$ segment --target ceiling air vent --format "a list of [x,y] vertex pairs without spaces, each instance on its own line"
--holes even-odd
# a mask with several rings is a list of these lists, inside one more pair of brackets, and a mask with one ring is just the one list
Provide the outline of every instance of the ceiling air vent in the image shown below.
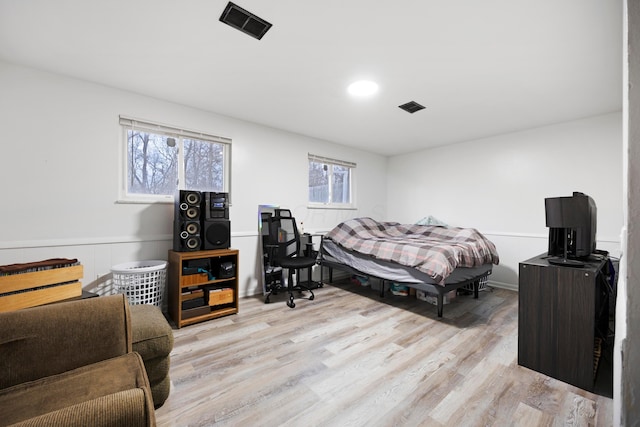
[[410,101],[410,102],[403,104],[398,107],[410,113],[414,113],[425,108],[425,107],[421,105],[414,101]]
[[229,2],[219,19],[220,21],[229,25],[259,40],[263,37],[266,32],[271,28],[272,24],[262,19],[231,2]]

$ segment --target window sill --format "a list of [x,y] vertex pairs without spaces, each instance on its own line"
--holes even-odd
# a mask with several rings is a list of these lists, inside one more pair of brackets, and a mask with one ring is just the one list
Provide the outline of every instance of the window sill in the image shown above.
[[114,202],[117,204],[174,204],[174,199],[172,196],[168,196],[165,198],[119,198]]
[[335,210],[357,210],[357,207],[349,205],[350,206],[342,206],[333,204],[308,204],[307,208],[310,209],[314,209]]

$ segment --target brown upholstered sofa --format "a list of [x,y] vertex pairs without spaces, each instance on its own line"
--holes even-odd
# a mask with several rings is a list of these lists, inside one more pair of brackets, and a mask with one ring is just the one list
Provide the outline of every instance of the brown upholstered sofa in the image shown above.
[[122,294],[47,305],[0,314],[0,425],[41,426],[155,426],[154,407],[147,375],[140,355],[132,351],[132,336],[128,303]]
[[142,357],[150,385],[153,400],[156,408],[161,407],[170,394],[170,379],[169,375],[170,363],[170,356],[174,342],[172,329],[159,308],[153,305],[143,304],[130,305],[130,310],[132,322],[132,349]]

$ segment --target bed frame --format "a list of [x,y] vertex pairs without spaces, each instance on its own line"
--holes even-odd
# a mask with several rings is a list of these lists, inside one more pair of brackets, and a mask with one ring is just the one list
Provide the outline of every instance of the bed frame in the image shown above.
[[[453,283],[449,283],[443,286],[434,284],[424,283],[414,283],[400,282],[361,271],[351,266],[336,260],[324,253],[322,242],[319,253],[319,261],[321,273],[320,281],[324,284],[324,271],[323,267],[329,268],[329,283],[333,283],[333,269],[335,268],[356,275],[379,279],[382,283],[380,297],[384,297],[385,282],[389,282],[393,281],[402,285],[433,294],[437,294],[437,315],[440,319],[443,315],[444,297],[448,292],[465,286],[472,285],[474,298],[478,300],[480,282],[493,272],[491,268],[474,277]],[[409,269],[412,267],[405,267]]]

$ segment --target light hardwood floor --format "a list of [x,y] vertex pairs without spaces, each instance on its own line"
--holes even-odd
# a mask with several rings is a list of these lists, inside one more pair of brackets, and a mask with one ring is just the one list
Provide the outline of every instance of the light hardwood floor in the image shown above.
[[159,426],[517,426],[608,426],[612,424],[612,400],[580,389],[517,365],[517,292],[497,289],[481,292],[479,300],[460,295],[444,308],[444,318],[437,319],[435,306],[414,298],[389,295],[382,299],[373,290],[346,283],[339,286],[328,285],[315,291],[315,301],[297,300],[295,309],[287,308],[283,294],[272,298],[272,304],[264,304],[261,297],[241,299],[238,314],[174,330],[175,346],[171,356],[171,393],[164,405],[155,412]]

